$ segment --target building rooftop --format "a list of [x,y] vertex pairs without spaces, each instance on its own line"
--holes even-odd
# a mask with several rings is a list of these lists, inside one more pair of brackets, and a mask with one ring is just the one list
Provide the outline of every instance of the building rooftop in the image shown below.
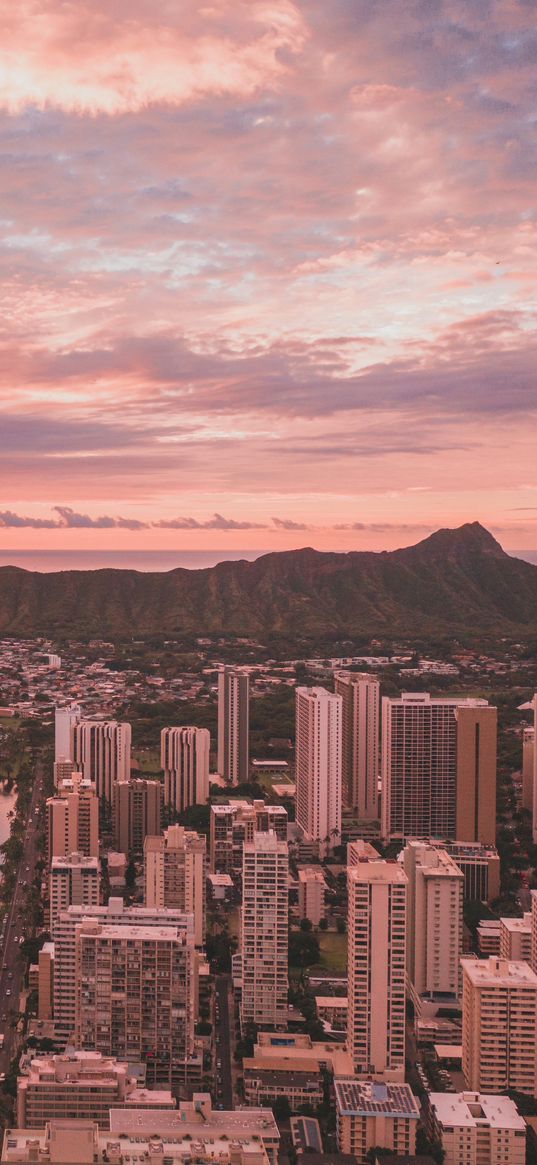
[[537,988],[537,975],[525,961],[511,961],[492,956],[487,959],[461,959],[462,970],[476,987],[492,985],[533,989]]
[[375,859],[367,857],[359,859],[357,864],[348,869],[348,878],[349,882],[361,883],[365,882],[406,884],[408,880],[407,875],[401,864],[396,861],[386,860],[378,857]]
[[420,1109],[409,1085],[350,1079],[334,1079],[337,1112],[342,1116],[358,1116],[383,1115],[402,1118],[418,1119]]
[[429,1100],[431,1107],[438,1122],[445,1126],[452,1126],[474,1128],[485,1125],[496,1128],[525,1131],[525,1123],[512,1100],[506,1096],[486,1095],[468,1091],[455,1094],[445,1093],[430,1093]]
[[521,917],[502,917],[500,921],[503,928],[512,933],[518,933],[531,934],[532,925],[531,921],[532,917],[531,912],[527,912]]
[[306,883],[317,883],[323,886],[326,886],[326,884],[322,869],[318,866],[308,866],[304,867],[300,867],[298,871],[298,876],[299,882]]
[[164,1138],[189,1135],[197,1138],[201,1135],[204,1139],[224,1136],[235,1139],[241,1137],[250,1138],[257,1134],[261,1139],[279,1140],[280,1134],[271,1108],[251,1107],[229,1111],[213,1109],[209,1094],[195,1094],[192,1102],[182,1102],[176,1111],[135,1109],[130,1110],[112,1109],[110,1115],[110,1131],[118,1135],[123,1132],[128,1136],[142,1136],[159,1135]]

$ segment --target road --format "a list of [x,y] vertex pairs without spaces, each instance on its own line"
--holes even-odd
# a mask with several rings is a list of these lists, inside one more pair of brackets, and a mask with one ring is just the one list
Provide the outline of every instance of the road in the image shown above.
[[39,856],[37,849],[37,836],[39,825],[36,812],[42,800],[43,790],[43,773],[38,761],[35,768],[35,780],[23,838],[23,855],[18,868],[14,895],[6,919],[5,936],[2,951],[2,961],[0,967],[0,1033],[4,1035],[4,1041],[0,1056],[0,1072],[7,1072],[11,1060],[16,1051],[17,1033],[11,1021],[18,1013],[19,995],[23,985],[24,963],[20,955],[20,937],[27,938],[22,928],[20,918],[20,912],[24,902],[25,882],[30,885],[34,879],[35,866]]
[[216,1103],[226,1110],[233,1109],[232,1048],[231,1031],[232,1015],[230,1008],[231,976],[224,974],[219,974],[215,980],[215,998],[214,1011],[216,1067],[215,1072],[216,1079],[215,1092]]

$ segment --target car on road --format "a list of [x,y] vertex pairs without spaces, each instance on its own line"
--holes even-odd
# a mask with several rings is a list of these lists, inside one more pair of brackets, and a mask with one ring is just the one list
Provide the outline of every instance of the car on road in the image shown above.
[[9,997],[11,994],[11,989],[9,988],[7,988],[5,992],[5,995]]

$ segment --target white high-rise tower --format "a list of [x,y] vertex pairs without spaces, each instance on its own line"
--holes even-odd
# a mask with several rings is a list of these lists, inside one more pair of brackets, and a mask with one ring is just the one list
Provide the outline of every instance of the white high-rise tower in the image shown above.
[[342,698],[321,687],[298,687],[296,693],[296,820],[306,836],[319,842],[321,851],[325,852],[340,841],[341,831],[342,787]]
[[380,682],[376,676],[366,673],[340,672],[335,675],[335,691],[342,699],[342,771],[343,803],[355,811],[361,821],[378,819],[378,786],[380,759]]

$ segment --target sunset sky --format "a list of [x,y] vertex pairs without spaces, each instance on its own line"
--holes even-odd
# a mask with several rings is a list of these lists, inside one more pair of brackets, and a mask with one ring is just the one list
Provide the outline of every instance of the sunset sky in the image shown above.
[[535,0],[207,0],[19,0],[3,9],[0,43],[0,122],[2,166],[1,548],[261,548],[378,549],[410,544],[436,528],[479,519],[509,548],[537,548],[536,140],[537,30]]

